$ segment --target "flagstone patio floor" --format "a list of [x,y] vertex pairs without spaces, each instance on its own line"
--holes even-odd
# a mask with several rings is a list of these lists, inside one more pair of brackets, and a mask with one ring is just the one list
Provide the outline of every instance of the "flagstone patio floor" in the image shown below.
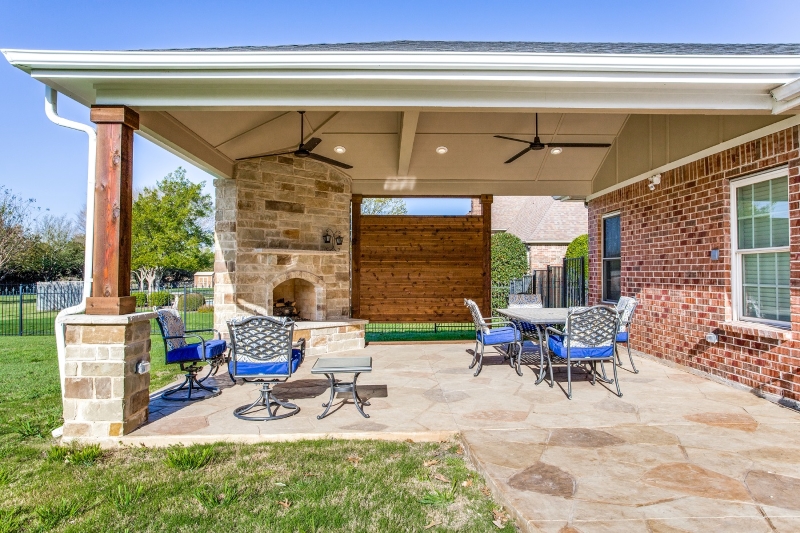
[[468,369],[471,345],[461,344],[370,345],[363,350],[338,356],[372,355],[374,371],[359,378],[359,393],[372,404],[364,408],[371,418],[363,419],[349,401],[321,421],[316,418],[328,396],[327,381],[309,373],[315,358],[308,358],[290,381],[277,387],[278,395],[302,407],[299,414],[276,422],[246,422],[233,417],[233,408],[252,402],[259,395],[256,383],[232,385],[226,375],[215,378],[224,391],[219,396],[187,405],[162,401],[152,394],[150,422],[123,439],[123,443],[154,445],[231,440],[246,442],[327,437],[438,440],[460,434],[472,463],[483,474],[498,500],[508,508],[523,530],[567,533],[603,531],[624,532],[747,532],[800,531],[800,413],[730,387],[660,363],[648,357],[635,357],[641,373],[633,375],[628,364],[620,372],[622,399],[600,383],[593,385],[579,374],[573,385],[573,400],[568,400],[558,384],[565,384],[565,373],[556,373],[556,386],[534,385],[534,366],[526,366],[521,378],[498,356],[488,357],[479,378]]

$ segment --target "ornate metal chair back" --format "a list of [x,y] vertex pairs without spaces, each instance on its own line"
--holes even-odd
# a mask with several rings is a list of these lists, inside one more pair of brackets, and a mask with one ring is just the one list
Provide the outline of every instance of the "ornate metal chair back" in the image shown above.
[[616,308],[620,316],[620,324],[619,331],[622,332],[626,331],[632,322],[633,314],[639,302],[635,298],[622,296],[617,303]]
[[508,308],[542,308],[543,306],[541,296],[537,294],[510,294],[509,297]]
[[185,326],[177,310],[167,307],[153,308],[157,315],[157,321],[165,347],[165,353],[188,345],[183,337],[185,334]]
[[619,316],[615,310],[604,306],[596,306],[592,307],[574,307],[569,309],[566,326],[565,346],[576,348],[590,348],[614,346],[619,326]]
[[476,331],[482,330],[485,334],[489,332],[489,328],[484,320],[480,311],[476,303],[469,299],[465,299],[465,304],[468,308],[472,316]]
[[[231,358],[233,365],[233,375],[237,376],[236,367],[238,362],[255,363],[285,363],[285,371],[276,372],[275,375],[290,377],[292,372],[292,344],[294,321],[285,317],[252,316],[239,319],[234,319],[228,322],[232,349]],[[279,365],[279,369],[283,370],[283,365]]]

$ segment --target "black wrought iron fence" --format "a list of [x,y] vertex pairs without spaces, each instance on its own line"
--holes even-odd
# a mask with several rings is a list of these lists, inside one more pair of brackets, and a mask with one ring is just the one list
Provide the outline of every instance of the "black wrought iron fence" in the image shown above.
[[[54,282],[48,283],[14,285],[0,284],[0,336],[18,336],[53,335],[55,330],[55,320],[58,313],[65,308],[79,304],[82,299],[82,282]],[[154,306],[174,306],[181,314],[187,329],[205,329],[213,327],[213,289],[184,286],[151,292],[135,290],[131,293],[137,300],[137,312],[149,311]],[[151,331],[154,335],[159,333],[158,327],[155,321],[151,321]]]
[[536,270],[531,274],[512,280],[507,287],[496,285],[492,287],[492,309],[507,307],[509,294],[536,294],[541,295],[543,306],[548,308],[582,306],[586,305],[587,299],[587,284],[584,257],[577,258],[565,258],[560,265],[549,266],[545,269]]

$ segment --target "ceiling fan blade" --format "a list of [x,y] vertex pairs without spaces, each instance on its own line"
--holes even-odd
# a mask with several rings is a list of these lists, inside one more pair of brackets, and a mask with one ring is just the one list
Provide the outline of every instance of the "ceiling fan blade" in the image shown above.
[[346,169],[351,169],[354,168],[350,165],[331,159],[314,153],[310,153],[307,157],[318,161],[326,163]]
[[578,148],[582,147],[587,148],[607,148],[611,146],[611,144],[603,143],[566,143],[552,142],[550,143],[546,143],[546,146],[553,147],[573,147]]
[[510,163],[514,161],[531,150],[531,147],[529,146],[518,153],[503,163],[507,164]]
[[528,141],[509,137],[500,135],[496,135],[493,137],[497,138],[515,141],[530,144],[531,142],[532,141]]
[[276,156],[294,154],[297,150],[288,151],[276,153],[266,153],[249,156],[235,159],[238,161],[262,157],[272,156]]
[[311,151],[323,141],[319,138],[314,137],[314,138],[309,139],[309,141],[303,144],[302,147],[306,150]]

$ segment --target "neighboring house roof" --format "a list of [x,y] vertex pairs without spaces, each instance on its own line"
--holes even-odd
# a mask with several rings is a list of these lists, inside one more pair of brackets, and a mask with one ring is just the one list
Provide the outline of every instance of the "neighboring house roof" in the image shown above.
[[569,243],[576,237],[588,232],[588,209],[580,202],[564,202],[555,200],[548,196],[498,197],[493,198],[492,211],[492,231],[504,231],[514,234],[526,243]]
[[357,43],[329,43],[294,45],[262,46],[242,46],[219,48],[202,48],[162,49],[166,51],[273,52],[327,52],[457,52],[478,53],[482,52],[499,53],[630,54],[688,55],[793,55],[800,54],[800,44],[714,44],[692,43],[633,43],[619,42],[613,43],[591,42],[527,42],[521,41],[499,42],[465,41],[418,41],[400,40]]

